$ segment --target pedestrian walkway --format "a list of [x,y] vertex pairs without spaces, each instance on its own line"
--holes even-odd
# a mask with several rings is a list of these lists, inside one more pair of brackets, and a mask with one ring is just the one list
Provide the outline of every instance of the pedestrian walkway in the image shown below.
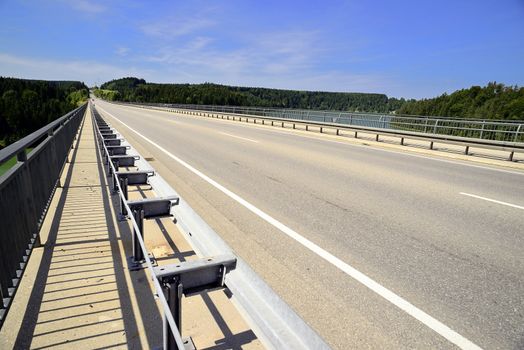
[[[91,117],[86,117],[61,180],[63,185],[57,190],[41,236],[43,247],[35,249],[23,277],[21,285],[2,333],[7,333],[6,337],[0,337],[5,344],[0,344],[0,348],[28,348],[37,349],[50,347],[87,349],[119,347],[147,348],[156,344],[149,344],[146,338],[161,338],[161,333],[150,335],[145,332],[142,320],[136,319],[134,310],[139,306],[133,304],[130,293],[135,292],[152,295],[148,283],[143,283],[140,290],[129,288],[130,278],[125,262],[124,248],[113,221],[111,205],[96,148]],[[150,297],[143,300],[149,300],[151,315],[161,321],[154,302]],[[15,333],[15,329],[21,325],[20,331]]]

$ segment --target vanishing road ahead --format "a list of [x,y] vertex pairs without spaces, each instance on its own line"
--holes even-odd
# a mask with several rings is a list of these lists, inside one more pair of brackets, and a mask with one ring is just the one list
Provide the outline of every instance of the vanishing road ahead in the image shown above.
[[524,349],[524,173],[485,167],[340,142],[280,129],[110,104],[97,100],[96,108],[141,154],[154,160],[150,163],[222,237],[246,261],[334,348],[389,348],[454,349],[453,341],[467,348]]

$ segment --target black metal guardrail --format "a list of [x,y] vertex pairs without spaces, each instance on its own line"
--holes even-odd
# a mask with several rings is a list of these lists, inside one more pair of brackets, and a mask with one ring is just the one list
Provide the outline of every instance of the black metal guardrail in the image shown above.
[[[4,321],[29,257],[33,248],[39,245],[39,231],[56,188],[59,184],[59,179],[78,131],[86,109],[87,103],[74,110],[0,151],[0,165],[16,156],[17,162],[0,177],[0,327]],[[27,148],[33,148],[30,152],[26,153]]]
[[[325,133],[328,129],[333,130],[333,134],[340,135],[341,130],[352,132],[356,139],[359,133],[375,135],[375,140],[379,142],[380,136],[392,136],[400,139],[400,145],[405,145],[405,139],[421,140],[429,142],[429,149],[434,150],[434,143],[453,144],[465,147],[464,154],[469,155],[471,147],[499,150],[509,152],[508,160],[513,162],[515,152],[524,152],[524,142],[506,141],[466,137],[443,134],[414,131],[398,129],[393,129],[325,122],[320,121],[286,118],[267,116],[262,116],[204,110],[200,110],[176,108],[158,104],[154,105],[150,104],[124,104],[125,105],[132,105],[137,107],[157,109],[192,115],[224,119],[257,123],[257,120],[266,125],[266,121],[271,123],[273,127],[277,121],[277,126],[288,127],[295,129],[298,124],[304,126],[306,131],[313,131],[308,127],[312,126],[316,127],[320,133]],[[515,126],[515,130],[508,133],[514,138],[524,135],[521,131],[523,124],[513,123],[515,124],[508,123]],[[451,131],[454,128],[448,127]]]

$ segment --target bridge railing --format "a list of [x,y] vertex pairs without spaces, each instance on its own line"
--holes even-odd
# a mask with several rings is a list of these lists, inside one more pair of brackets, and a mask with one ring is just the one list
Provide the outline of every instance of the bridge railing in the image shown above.
[[[321,133],[328,133],[330,129],[333,134],[347,136],[352,133],[356,139],[362,134],[375,136],[377,142],[382,135],[399,139],[402,146],[406,145],[405,140],[419,140],[429,142],[429,150],[434,150],[434,143],[464,146],[464,155],[470,155],[470,148],[488,149],[509,152],[508,161],[520,161],[514,158],[515,153],[523,154],[524,150],[524,142],[497,140],[475,137],[475,135],[495,135],[503,131],[494,129],[477,121],[470,121],[470,128],[464,128],[457,125],[453,119],[446,119],[441,126],[437,123],[432,126],[432,131],[428,132],[429,126],[421,121],[414,123],[397,123],[396,129],[392,128],[393,120],[373,120],[374,126],[363,126],[355,124],[365,124],[362,119],[353,120],[353,125],[336,122],[318,121],[314,118],[291,114],[279,117],[275,116],[213,111],[206,109],[182,108],[164,104],[124,103],[120,102],[119,104],[143,108],[156,109],[191,115],[257,123],[274,126],[289,127],[295,129],[300,126],[307,131],[317,130]],[[523,138],[522,129],[524,124],[514,124],[518,126],[515,130],[513,125],[505,135],[511,135],[511,139],[516,138],[520,140]],[[224,108],[221,106],[212,106],[218,109]],[[459,133],[464,136],[451,135]]]
[[147,105],[225,113],[229,113],[298,120],[328,123],[334,123],[346,125],[419,132],[426,134],[432,134],[473,138],[485,140],[492,140],[512,142],[524,142],[524,121],[500,120],[471,119],[402,115],[370,113],[364,113],[337,111],[328,111],[248,107],[228,106],[180,104],[145,104]]
[[0,328],[4,320],[29,256],[33,247],[39,244],[39,231],[62,172],[85,111],[87,104],[83,105],[0,151],[0,164],[13,161],[16,156],[16,163],[0,175]]

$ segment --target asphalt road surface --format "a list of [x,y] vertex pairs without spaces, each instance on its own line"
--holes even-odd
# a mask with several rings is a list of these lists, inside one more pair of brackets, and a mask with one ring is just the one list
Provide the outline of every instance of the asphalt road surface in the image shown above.
[[[152,165],[227,242],[246,261],[335,349],[395,348],[448,349],[453,348],[524,349],[524,174],[454,161],[441,161],[434,158],[306,136],[287,130],[110,104],[96,100],[97,109],[135,148],[154,159]],[[194,172],[187,165],[194,168],[223,187],[219,188]],[[231,193],[242,199],[242,203],[231,197]]]

